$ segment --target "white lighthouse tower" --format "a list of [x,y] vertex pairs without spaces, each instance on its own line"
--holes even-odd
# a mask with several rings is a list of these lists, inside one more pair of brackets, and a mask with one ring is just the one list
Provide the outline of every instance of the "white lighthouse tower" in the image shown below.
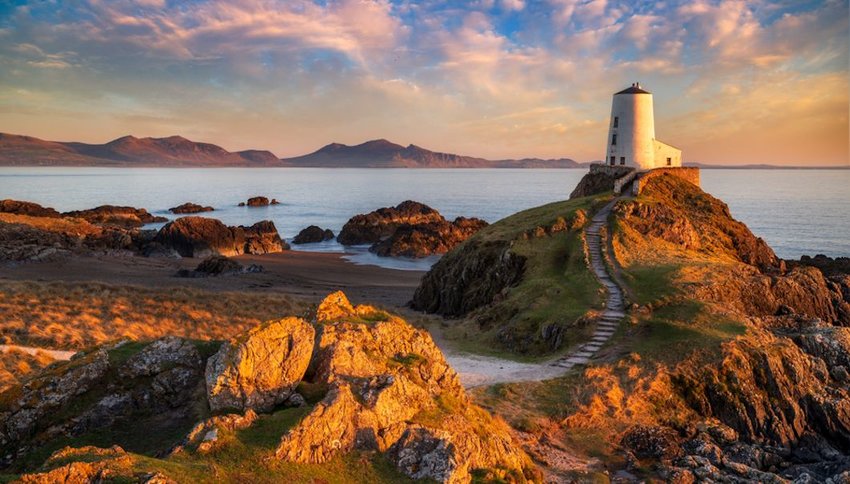
[[663,167],[681,167],[681,150],[661,142],[655,138],[655,132],[652,94],[641,88],[640,83],[634,83],[628,88],[614,94],[605,161],[609,165],[626,166],[644,170]]

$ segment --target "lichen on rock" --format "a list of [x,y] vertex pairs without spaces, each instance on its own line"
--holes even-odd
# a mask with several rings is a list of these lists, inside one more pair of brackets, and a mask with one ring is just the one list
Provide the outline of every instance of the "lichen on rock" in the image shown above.
[[291,317],[280,320],[267,322],[243,335],[225,342],[216,354],[207,361],[205,376],[209,403],[212,411],[235,410],[243,411],[252,409],[263,412],[268,411],[288,399],[306,371],[313,351],[314,329],[309,323],[300,318]]

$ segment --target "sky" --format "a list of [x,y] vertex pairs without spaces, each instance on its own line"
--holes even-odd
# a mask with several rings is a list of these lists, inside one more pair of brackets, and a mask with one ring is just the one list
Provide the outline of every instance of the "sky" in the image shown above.
[[850,46],[848,0],[803,1],[715,0],[649,2],[602,0],[473,0],[467,1],[301,0],[98,0],[20,1],[0,0],[0,131],[60,141],[104,142],[128,134],[157,137],[178,134],[194,140],[216,143],[230,150],[267,149],[282,157],[309,153],[330,142],[353,144],[379,138],[441,151],[496,159],[530,157],[599,160],[604,154],[612,94],[637,81],[654,94],[657,138],[682,149],[684,161],[720,164],[848,165],[848,110]]

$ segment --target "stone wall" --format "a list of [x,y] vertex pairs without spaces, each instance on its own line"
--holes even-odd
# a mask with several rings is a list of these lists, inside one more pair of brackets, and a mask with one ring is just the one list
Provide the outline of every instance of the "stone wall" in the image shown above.
[[636,169],[634,167],[617,165],[613,165],[615,166],[599,163],[594,163],[590,165],[590,174],[601,174],[617,178],[624,176]]
[[665,173],[672,175],[685,180],[699,187],[700,185],[700,169],[696,167],[669,167],[665,168],[658,168],[640,173],[632,185],[632,190],[634,195],[639,195],[643,188],[650,179]]

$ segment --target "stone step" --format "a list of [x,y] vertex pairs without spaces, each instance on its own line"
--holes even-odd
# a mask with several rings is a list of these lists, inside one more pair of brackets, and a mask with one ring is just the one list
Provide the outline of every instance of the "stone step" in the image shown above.
[[584,365],[586,364],[591,360],[587,357],[571,357],[566,359],[566,362],[575,365]]

